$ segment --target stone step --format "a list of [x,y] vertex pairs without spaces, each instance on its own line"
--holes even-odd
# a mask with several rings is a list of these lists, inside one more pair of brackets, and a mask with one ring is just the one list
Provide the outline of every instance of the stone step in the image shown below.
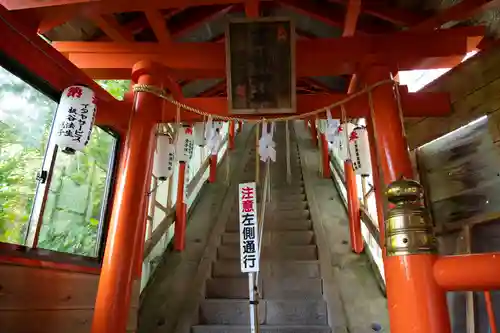
[[[262,247],[262,259],[264,260],[268,259],[273,260],[318,260],[316,245],[300,245],[298,246],[264,247]],[[239,244],[235,244],[233,245],[221,245],[217,250],[218,259],[240,259],[240,251]]]
[[[261,333],[331,333],[330,327],[326,326],[319,326],[287,325],[273,326],[265,325],[261,325],[259,328]],[[193,326],[192,331],[194,333],[247,333],[251,330],[249,326],[223,325],[196,325],[198,326]]]
[[292,210],[299,209],[303,210],[308,209],[308,202],[306,201],[302,201],[300,202],[281,202],[275,203],[275,209],[278,211]]
[[[314,244],[314,232],[309,230],[293,231],[268,231],[266,230],[263,235],[262,240],[262,246],[267,246],[274,245],[272,246],[291,245],[309,245]],[[221,242],[225,245],[232,244],[239,244],[240,240],[240,235],[237,231],[233,233],[227,233],[223,234]]]
[[[312,230],[312,221],[308,219],[301,218],[293,219],[278,219],[270,218],[265,221],[264,230],[277,230],[281,231],[304,230]],[[228,222],[226,226],[226,232],[239,232],[239,223],[238,219],[233,219]]]
[[[258,307],[259,313],[259,321],[261,324],[274,325],[328,325],[326,303],[322,300],[261,300]],[[230,300],[208,299],[201,302],[199,319],[201,324],[222,325],[247,325],[249,322],[249,307],[248,300]]]
[[[260,262],[260,275],[263,277],[269,277],[284,278],[292,276],[298,278],[321,278],[319,261],[292,261],[282,260],[280,261],[264,260]],[[246,277],[247,273],[242,273],[239,259],[229,259],[227,260],[218,260],[212,264],[212,277]]]
[[283,223],[287,223],[287,221],[300,219],[303,220],[308,219],[310,218],[310,214],[309,210],[289,210],[287,211],[274,211],[272,216],[275,221],[278,220],[282,222]]
[[[322,299],[322,280],[318,278],[314,279],[293,277],[281,278],[259,276],[260,281],[259,286],[260,297],[264,299],[277,299],[281,300],[290,299]],[[206,285],[206,297],[209,299],[248,299],[249,294],[248,277],[219,278],[215,278],[207,280]]]

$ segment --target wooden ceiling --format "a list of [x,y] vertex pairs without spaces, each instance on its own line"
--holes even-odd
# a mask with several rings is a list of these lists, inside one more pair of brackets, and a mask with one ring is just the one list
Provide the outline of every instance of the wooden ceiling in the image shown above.
[[[224,40],[224,28],[228,18],[250,16],[289,16],[295,21],[298,40],[313,49],[308,52],[298,49],[299,58],[311,61],[328,58],[329,54],[321,58],[313,47],[328,47],[336,37],[353,37],[353,48],[358,47],[357,52],[378,52],[371,49],[360,49],[355,43],[366,43],[361,38],[374,35],[389,36],[401,31],[416,32],[430,32],[443,26],[459,26],[475,17],[497,10],[500,0],[465,0],[451,5],[445,1],[430,1],[434,6],[421,1],[405,0],[266,0],[62,0],[0,0],[3,5],[36,28],[72,61],[95,78],[123,79],[128,77],[127,66],[136,59],[129,54],[134,49],[138,56],[152,55],[163,58],[170,52],[180,57],[193,54],[183,50],[189,42],[212,47],[205,43],[218,44]],[[356,58],[357,53],[345,52],[340,45],[340,49],[329,48],[334,62],[336,53],[353,58],[352,63],[343,63],[343,68],[331,69],[324,75],[312,69],[311,64],[297,82],[297,93],[302,94],[333,92],[346,92],[357,63],[362,60]],[[207,65],[206,72],[173,69],[172,75],[187,96],[225,96],[225,81],[214,74],[214,68]],[[419,55],[427,60],[423,62],[410,61],[398,63],[398,68],[434,68],[458,62],[462,48],[449,42],[450,56],[444,58],[442,50],[436,53],[441,57],[434,63],[428,49]],[[481,34],[478,30],[462,30],[457,36],[468,42],[468,48],[475,48]],[[404,44],[404,38],[396,39],[400,44],[389,47],[389,51],[403,54],[400,49],[407,48],[419,54],[416,46],[425,47],[425,35],[421,44],[413,46]],[[106,54],[96,50],[105,44],[121,49]],[[69,42],[81,42],[77,47],[91,46],[86,50],[75,51]],[[100,67],[93,67],[89,62],[100,60]],[[378,42],[388,44],[391,40],[380,38]],[[198,50],[202,58],[206,52],[204,48]],[[109,62],[102,66],[108,54]]]

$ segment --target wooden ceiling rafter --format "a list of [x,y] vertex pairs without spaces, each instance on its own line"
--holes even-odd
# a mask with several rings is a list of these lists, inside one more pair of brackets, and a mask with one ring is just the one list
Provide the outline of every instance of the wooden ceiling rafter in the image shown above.
[[[297,77],[332,76],[354,73],[358,63],[367,59],[386,63],[398,69],[407,69],[419,59],[425,60],[431,58],[441,59],[466,54],[471,40],[484,35],[484,27],[462,27],[428,32],[401,32],[393,34],[336,38],[322,38],[297,41],[296,51]],[[130,69],[137,61],[144,60],[156,61],[172,68],[177,79],[198,78],[212,78],[225,77],[225,45],[221,43],[175,43],[174,47],[166,49],[157,43],[71,42],[53,42],[53,46],[68,56],[76,65],[89,72],[97,70],[102,72],[117,73],[122,69],[130,73]]]
[[[99,1],[93,1],[86,3],[80,3],[61,6],[26,9],[23,11],[35,12],[36,16],[39,17],[41,22],[39,28],[40,33],[44,33],[78,16],[87,15],[87,16],[129,12],[143,12],[147,10],[184,9],[197,7],[204,8],[209,8],[215,5],[228,6],[245,3],[246,0],[171,0],[167,1],[161,0],[146,0],[142,1],[132,0],[108,1],[101,0]],[[260,0],[263,1],[271,1],[269,0]]]
[[160,44],[164,44],[166,45],[171,43],[172,39],[170,32],[167,28],[165,18],[163,14],[158,10],[151,9],[144,12],[144,13],[157,39]]
[[425,31],[439,28],[444,24],[451,21],[461,21],[472,17],[486,10],[494,8],[500,8],[500,0],[464,0],[438,12],[433,16],[412,27],[411,30],[416,31]]
[[[331,26],[342,28],[344,27],[344,22],[345,18],[342,12],[337,9],[339,8],[334,8],[332,4],[328,6],[321,6],[314,2],[297,0],[278,0],[282,5],[291,9],[301,14],[306,15]],[[389,29],[375,25],[370,24],[366,24],[363,22],[359,22],[358,27],[358,32],[365,34],[376,34],[392,32],[396,31],[396,29]]]
[[130,30],[123,26],[119,24],[115,17],[111,14],[107,14],[103,15],[96,15],[89,18],[104,32],[105,36],[106,35],[116,42],[134,42],[134,35]]
[[[417,12],[395,7],[383,1],[363,0],[360,12],[373,16],[401,27],[411,26],[420,22],[428,18],[428,14]],[[351,0],[328,0],[331,2],[348,6]]]

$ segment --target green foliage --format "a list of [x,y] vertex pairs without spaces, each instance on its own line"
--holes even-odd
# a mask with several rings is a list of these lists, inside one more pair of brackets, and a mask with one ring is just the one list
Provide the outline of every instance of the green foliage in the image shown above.
[[96,82],[100,85],[111,94],[111,95],[120,100],[123,100],[124,95],[129,89],[131,81],[129,80],[96,80]]
[[[40,170],[48,140],[51,124],[57,104],[8,72],[0,68],[0,242],[23,244],[35,195],[36,185],[36,173]],[[38,247],[59,251],[90,256],[96,256],[99,229],[110,155],[115,142],[113,136],[95,126],[91,140],[84,152],[79,152],[74,155],[58,154],[56,160],[45,209]],[[129,88],[130,81],[102,80],[97,82],[119,100]]]

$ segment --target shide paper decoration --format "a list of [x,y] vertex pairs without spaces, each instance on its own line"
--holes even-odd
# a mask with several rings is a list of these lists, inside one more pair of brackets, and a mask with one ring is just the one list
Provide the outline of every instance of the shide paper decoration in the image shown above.
[[52,134],[55,142],[61,149],[62,153],[73,154],[77,151],[82,151],[89,142],[95,118],[96,108],[96,99],[93,91],[87,87],[79,85],[75,85],[67,88],[63,91],[60,102],[58,106]]
[[273,140],[273,133],[275,129],[275,125],[274,121],[271,125],[271,129],[272,130],[268,131],[268,123],[263,123],[262,128],[262,133],[261,137],[259,141],[259,146],[258,150],[260,157],[261,161],[265,162],[270,158],[274,163],[276,160],[276,156],[275,143]]

